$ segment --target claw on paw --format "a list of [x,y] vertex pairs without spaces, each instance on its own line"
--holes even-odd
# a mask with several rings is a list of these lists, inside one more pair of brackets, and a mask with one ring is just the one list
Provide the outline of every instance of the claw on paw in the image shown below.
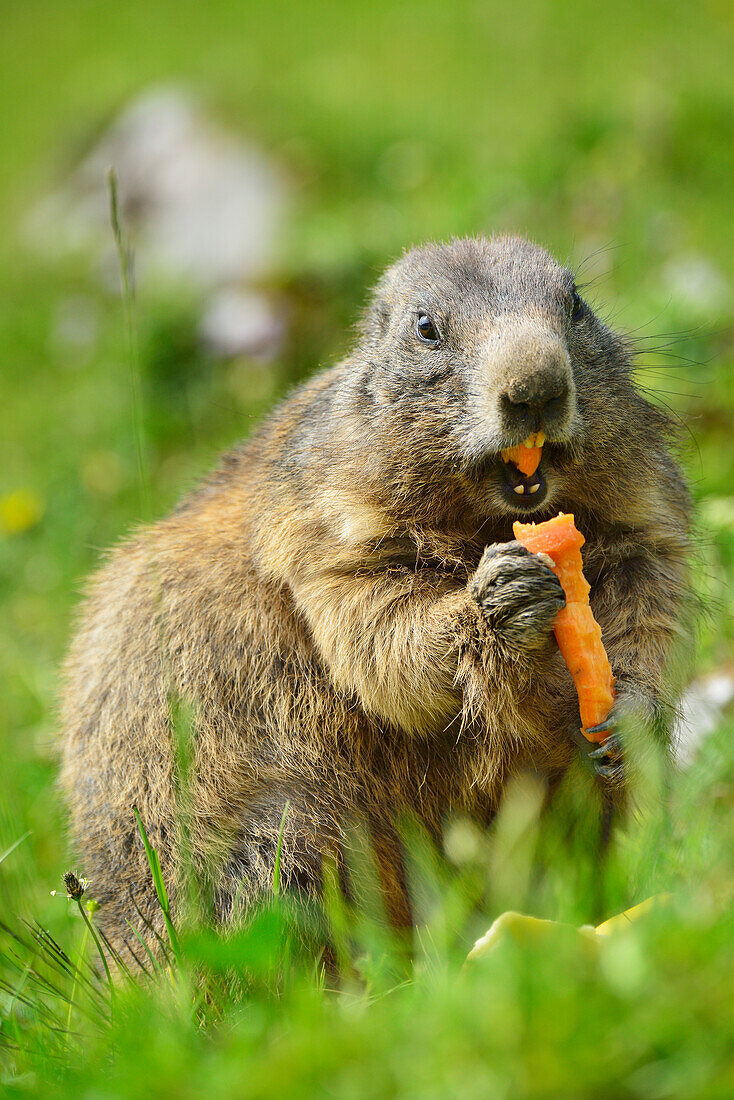
[[591,751],[588,755],[596,774],[603,779],[621,778],[624,773],[624,763],[621,743],[616,735],[610,734],[598,747]]

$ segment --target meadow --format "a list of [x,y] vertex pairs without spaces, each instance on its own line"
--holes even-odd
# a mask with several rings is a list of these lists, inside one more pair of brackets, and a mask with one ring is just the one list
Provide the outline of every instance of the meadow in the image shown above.
[[[734,218],[734,10],[723,0],[602,5],[531,0],[520,7],[476,2],[255,4],[38,0],[3,5],[0,206],[0,759],[0,1095],[55,1097],[508,1097],[728,1097],[734,1094],[734,718],[724,716],[687,767],[671,774],[656,764],[643,772],[630,819],[615,831],[603,866],[597,859],[598,824],[590,783],[580,770],[562,793],[554,820],[541,819],[539,790],[519,779],[489,834],[462,820],[449,823],[442,853],[416,834],[405,836],[419,925],[410,971],[375,913],[356,912],[333,891],[325,913],[337,949],[338,973],[324,973],[308,948],[307,918],[276,890],[251,927],[224,941],[203,926],[183,927],[168,962],[112,992],[79,906],[66,898],[62,874],[85,869],[69,852],[64,809],[55,786],[58,673],[84,580],[109,546],[140,522],[162,514],[294,384],[347,349],[368,288],[384,265],[412,241],[511,230],[532,236],[577,269],[589,300],[610,323],[636,337],[638,382],[680,422],[680,454],[698,508],[695,584],[703,605],[692,676],[732,669],[734,629]],[[223,124],[265,148],[289,180],[289,208],[263,288],[284,312],[288,335],[276,360],[215,358],[199,342],[191,299],[180,287],[140,287],[133,304],[146,489],[141,491],[124,305],[117,284],[99,278],[88,262],[30,248],[23,230],[29,209],[63,177],[119,108],[142,89],[171,82],[193,87]],[[509,941],[486,958],[464,967],[465,953],[498,914],[509,908],[574,925],[595,924],[656,892],[670,896],[652,915],[590,950],[569,931],[524,944]],[[81,302],[86,320],[81,334],[65,322]]]

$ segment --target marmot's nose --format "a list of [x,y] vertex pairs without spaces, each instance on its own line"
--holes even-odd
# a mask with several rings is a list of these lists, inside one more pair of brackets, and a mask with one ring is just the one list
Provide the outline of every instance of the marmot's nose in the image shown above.
[[516,374],[512,372],[500,400],[504,425],[508,431],[520,430],[530,432],[544,428],[551,428],[564,422],[569,414],[570,383],[567,357],[550,353],[539,362],[522,365]]
[[568,384],[565,378],[554,375],[544,375],[525,379],[512,381],[502,399],[506,417],[510,420],[532,415],[540,416],[562,412],[568,398]]

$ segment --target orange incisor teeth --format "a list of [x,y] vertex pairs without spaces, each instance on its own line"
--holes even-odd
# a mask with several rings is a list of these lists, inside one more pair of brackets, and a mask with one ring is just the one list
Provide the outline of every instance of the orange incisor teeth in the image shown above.
[[527,477],[535,473],[541,460],[542,448],[546,438],[542,430],[530,435],[518,446],[502,450],[501,454],[504,462],[511,462]]

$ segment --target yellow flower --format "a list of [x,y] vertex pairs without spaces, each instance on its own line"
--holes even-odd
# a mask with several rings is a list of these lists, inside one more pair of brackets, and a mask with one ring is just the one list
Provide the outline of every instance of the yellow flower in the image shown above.
[[17,489],[0,497],[0,532],[9,535],[16,535],[21,534],[34,527],[41,519],[45,510],[45,504],[39,494],[32,490],[24,489]]

